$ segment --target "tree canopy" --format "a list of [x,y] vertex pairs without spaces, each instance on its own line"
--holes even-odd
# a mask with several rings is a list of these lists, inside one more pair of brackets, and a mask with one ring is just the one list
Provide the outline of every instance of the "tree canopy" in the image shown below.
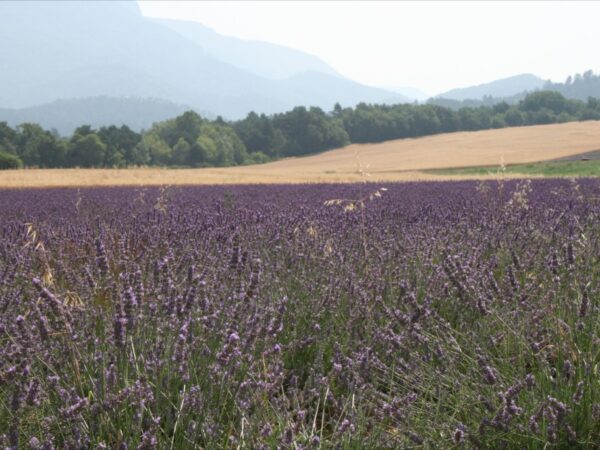
[[[103,127],[97,130],[87,125],[79,126],[68,139],[32,123],[24,123],[13,129],[4,122],[0,122],[0,168],[34,167],[120,167],[144,165],[182,167],[220,167],[265,162],[285,157],[301,156],[355,143],[364,143],[423,136],[439,133],[585,120],[600,120],[600,101],[590,97],[586,101],[566,99],[559,91],[537,91],[527,95],[517,103],[498,102],[491,105],[469,106],[454,109],[436,104],[413,104],[383,105],[362,103],[353,108],[345,108],[338,104],[328,113],[317,107],[297,107],[287,112],[268,116],[251,112],[243,120],[228,122],[221,118],[211,121],[192,111],[188,111],[172,119],[156,123],[148,130],[142,133],[135,132],[125,125]],[[595,82],[595,75],[586,74],[565,85],[587,82]]]

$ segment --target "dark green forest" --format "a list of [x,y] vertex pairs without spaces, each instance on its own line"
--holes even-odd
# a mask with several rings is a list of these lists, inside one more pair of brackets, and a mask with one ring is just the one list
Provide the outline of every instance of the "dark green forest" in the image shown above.
[[[149,130],[138,133],[125,126],[111,126],[94,129],[89,126],[82,126],[76,129],[70,137],[62,137],[33,123],[24,123],[14,129],[0,121],[0,168],[7,169],[23,167],[55,168],[62,167],[116,167],[139,166],[196,167],[221,167],[265,162],[286,157],[307,155],[353,143],[366,143],[460,131],[470,131],[517,126],[591,120],[600,120],[600,100],[590,97],[586,101],[569,99],[555,90],[532,92],[515,104],[505,102],[474,107],[465,106],[457,110],[434,104],[371,105],[362,103],[353,108],[342,108],[338,103],[330,113],[316,107],[297,107],[287,112],[268,116],[251,112],[243,120],[228,122],[219,117],[215,120],[207,120],[190,110],[175,118],[154,124]],[[583,76],[560,86],[578,92]],[[595,83],[600,77],[583,74]]]

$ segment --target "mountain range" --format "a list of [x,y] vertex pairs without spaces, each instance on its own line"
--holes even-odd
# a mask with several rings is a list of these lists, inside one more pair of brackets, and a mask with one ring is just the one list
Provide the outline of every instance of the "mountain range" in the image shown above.
[[480,99],[486,97],[492,97],[497,98],[504,97],[508,97],[528,91],[533,91],[542,88],[546,81],[536,75],[530,74],[521,74],[500,79],[479,85],[453,89],[449,91],[436,95],[435,98],[442,98],[450,100],[460,100],[458,101]]
[[197,22],[163,19],[153,19],[153,21],[166,27],[203,48],[214,57],[225,62],[258,76],[274,80],[282,80],[304,72],[315,71],[341,78],[340,74],[318,57],[286,47],[270,43],[253,40],[245,40],[221,35],[209,28]]
[[[95,128],[113,125],[126,125],[135,130],[148,130],[154,123],[173,118],[192,108],[188,105],[177,104],[159,99],[145,98],[120,98],[100,96],[80,99],[64,99],[56,100],[46,104],[18,109],[0,108],[0,121],[5,120],[11,127],[26,122],[37,123],[50,130],[55,130],[61,135],[70,135],[73,130],[82,125],[87,124],[91,125]],[[215,119],[209,112],[199,111],[205,118]]]
[[11,88],[0,91],[0,107],[21,109],[65,99],[78,99],[103,96],[108,97],[153,98],[177,104],[183,104],[230,119],[240,118],[252,110],[263,113],[276,113],[300,105],[314,105],[331,110],[335,102],[351,105],[361,102],[401,102],[409,99],[391,91],[360,84],[341,76],[320,59],[302,52],[271,44],[223,37],[197,23],[152,20],[143,16],[135,2],[65,2],[43,1],[39,2],[0,2],[0,83]]
[[[95,127],[111,124],[126,124],[135,129],[147,129],[155,122],[170,118],[190,108],[207,117],[221,116],[233,120],[244,117],[251,111],[268,114],[283,112],[297,106],[317,106],[329,112],[337,102],[346,107],[361,103],[402,103],[426,100],[429,96],[416,88],[408,87],[381,88],[364,85],[344,77],[317,56],[275,44],[224,36],[197,22],[147,18],[143,16],[135,1],[0,1],[0,82],[4,88],[0,92],[0,121],[7,121],[12,127],[29,120],[68,135],[78,125],[89,124]],[[430,101],[460,105],[473,99],[474,104],[483,99],[520,98],[527,92],[549,86],[553,89],[561,87],[531,74],[523,74],[480,85],[456,89],[434,96]],[[577,84],[568,86],[566,93],[575,92],[579,98],[588,93]]]

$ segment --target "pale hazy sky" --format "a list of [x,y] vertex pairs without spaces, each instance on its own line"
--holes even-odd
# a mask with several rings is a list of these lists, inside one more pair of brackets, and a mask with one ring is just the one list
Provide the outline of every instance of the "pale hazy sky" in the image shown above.
[[293,2],[289,1],[248,2],[138,1],[144,15],[197,21],[224,35],[267,41],[302,50],[320,57],[343,75],[360,82],[376,86],[411,86],[419,88],[431,95],[456,87],[478,84],[499,78],[527,72],[561,82],[569,75],[589,69],[600,71],[600,2],[363,2],[353,1]]

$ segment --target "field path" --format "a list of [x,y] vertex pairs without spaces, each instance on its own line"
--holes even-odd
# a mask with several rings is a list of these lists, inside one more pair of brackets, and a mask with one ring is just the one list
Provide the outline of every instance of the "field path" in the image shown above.
[[460,178],[485,178],[490,177],[423,174],[422,170],[481,166],[526,163],[563,158],[600,149],[600,120],[568,123],[442,134],[418,138],[396,140],[375,144],[356,144],[314,155],[300,158],[290,158],[260,165],[225,168],[191,169],[168,169],[152,168],[130,169],[35,169],[0,171],[0,187],[103,186],[114,185],[212,184],[332,182],[355,181],[364,179],[358,169],[370,173],[369,180],[394,181],[455,179]]

